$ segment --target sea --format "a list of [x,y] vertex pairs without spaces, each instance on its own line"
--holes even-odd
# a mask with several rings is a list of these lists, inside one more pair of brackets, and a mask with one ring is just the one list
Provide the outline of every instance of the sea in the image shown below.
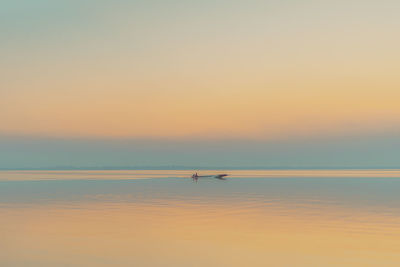
[[174,266],[400,266],[400,170],[393,169],[377,170],[197,170],[199,175],[229,174],[224,181],[210,177],[200,178],[196,181],[190,177],[196,170],[88,170],[48,171],[42,170],[0,171],[0,266]]

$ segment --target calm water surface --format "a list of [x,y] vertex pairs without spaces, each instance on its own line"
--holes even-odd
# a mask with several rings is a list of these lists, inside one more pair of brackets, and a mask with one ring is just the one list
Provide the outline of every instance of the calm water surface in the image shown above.
[[[225,181],[208,178],[195,183],[189,178],[191,171],[4,171],[0,172],[0,266],[400,266],[400,170],[372,170],[264,171],[260,170],[240,171],[222,171],[231,174],[231,178]],[[201,175],[221,172],[201,171]]]

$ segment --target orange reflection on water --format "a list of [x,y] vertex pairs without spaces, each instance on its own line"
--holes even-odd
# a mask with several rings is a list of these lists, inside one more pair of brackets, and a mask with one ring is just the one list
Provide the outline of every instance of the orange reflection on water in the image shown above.
[[[99,179],[114,180],[142,179],[151,178],[169,178],[173,177],[184,178],[190,178],[195,170],[52,170],[13,170],[11,171],[0,171],[0,181],[11,180],[9,181],[26,180],[101,180]],[[221,173],[228,173],[228,178],[277,178],[312,177],[320,178],[327,177],[345,177],[365,178],[370,177],[381,178],[383,177],[400,178],[400,169],[332,169],[321,169],[323,170],[313,169],[271,170],[253,170],[201,170],[197,172],[202,175],[213,175]]]
[[165,199],[157,204],[151,203],[131,203],[87,202],[74,205],[67,203],[29,206],[25,205],[2,207],[2,215],[0,221],[0,262],[2,266],[211,266],[397,266],[400,262],[400,238],[399,218],[395,216],[386,217],[365,211],[358,212],[357,216],[353,216],[355,210],[325,205],[296,208],[280,203],[262,207],[253,206],[243,203],[233,207],[227,203],[201,205]]

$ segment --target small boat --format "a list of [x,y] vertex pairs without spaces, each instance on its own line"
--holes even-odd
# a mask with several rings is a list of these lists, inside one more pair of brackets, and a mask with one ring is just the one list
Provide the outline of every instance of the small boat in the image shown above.
[[228,176],[228,174],[224,174],[212,175],[205,175],[201,176],[197,174],[197,171],[196,173],[192,175],[192,179],[195,181],[196,181],[200,178],[214,178],[222,180],[227,180],[223,177]]

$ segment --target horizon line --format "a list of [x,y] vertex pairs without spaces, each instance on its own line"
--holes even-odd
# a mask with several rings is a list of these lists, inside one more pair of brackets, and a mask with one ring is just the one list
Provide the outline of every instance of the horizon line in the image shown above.
[[313,166],[309,166],[277,167],[267,167],[259,166],[247,167],[243,167],[223,166],[225,167],[207,166],[198,167],[190,166],[140,166],[136,167],[128,166],[121,166],[111,167],[113,166],[89,167],[62,166],[58,167],[32,167],[10,168],[0,168],[0,171],[36,171],[34,170],[43,171],[60,171],[89,170],[87,171],[94,170],[98,171],[105,170],[103,171],[112,170],[400,170],[400,166],[378,166],[372,167],[350,166],[325,166],[319,167]]

